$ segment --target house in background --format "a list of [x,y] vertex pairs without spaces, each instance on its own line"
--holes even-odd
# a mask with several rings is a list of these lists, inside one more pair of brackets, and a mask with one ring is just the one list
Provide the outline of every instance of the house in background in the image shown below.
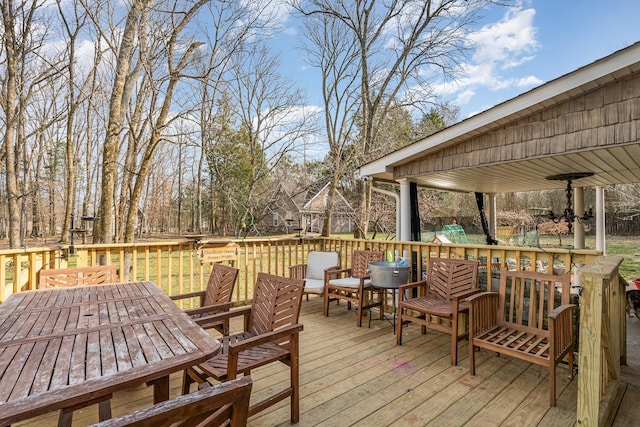
[[285,183],[280,183],[273,194],[270,202],[267,207],[267,212],[264,218],[263,228],[270,234],[284,233],[288,234],[294,232],[293,228],[302,228],[299,221],[299,207],[294,201],[292,196]]
[[[289,190],[285,188],[286,184],[280,184],[273,197],[269,209],[270,213],[266,217],[265,227],[269,233],[292,233],[300,231],[303,235],[309,233],[321,233],[324,222],[329,183],[325,182],[318,182],[305,189]],[[334,206],[331,234],[353,232],[354,226],[355,210],[342,194],[337,190]]]

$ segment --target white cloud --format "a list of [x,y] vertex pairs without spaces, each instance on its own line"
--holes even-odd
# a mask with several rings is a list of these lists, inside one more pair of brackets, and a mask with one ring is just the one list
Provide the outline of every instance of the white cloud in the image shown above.
[[541,84],[541,80],[534,75],[518,76],[518,67],[534,59],[536,53],[540,46],[536,38],[536,29],[534,25],[535,10],[530,8],[508,9],[499,21],[485,25],[470,35],[470,40],[475,47],[475,52],[470,61],[462,66],[460,70],[460,77],[453,82],[444,83],[436,88],[436,93],[453,100],[458,105],[463,106],[475,101],[482,104],[487,102],[475,98],[479,92],[488,90],[493,91],[528,88]]
[[460,105],[464,105],[468,103],[471,98],[476,94],[473,90],[468,89],[458,94],[455,100],[455,104]]
[[524,77],[517,80],[516,85],[519,87],[531,87],[539,85],[543,83],[544,82],[540,79],[534,76],[526,76],[528,77]]
[[470,39],[477,45],[474,61],[480,63],[485,62],[504,63],[508,64],[514,62],[514,58],[519,58],[524,54],[530,54],[538,48],[533,20],[535,13],[535,9],[510,9],[501,21],[487,25],[471,35]]

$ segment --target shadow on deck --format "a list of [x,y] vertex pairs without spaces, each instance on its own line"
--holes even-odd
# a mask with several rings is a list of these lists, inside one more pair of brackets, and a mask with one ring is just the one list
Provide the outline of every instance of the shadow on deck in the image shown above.
[[[322,316],[322,298],[313,298],[303,302],[301,318],[305,328],[301,336],[301,377],[300,426],[391,426],[420,426],[424,425],[471,426],[505,425],[530,426],[573,426],[576,420],[577,378],[568,382],[566,366],[558,367],[558,400],[555,409],[548,406],[548,376],[546,368],[486,351],[477,354],[477,377],[469,376],[467,341],[460,342],[458,367],[450,367],[449,336],[431,330],[422,337],[419,327],[413,325],[406,328],[402,346],[396,346],[391,323],[373,319],[370,327],[357,328],[354,311],[347,312],[344,304],[332,307],[329,318]],[[637,404],[640,392],[640,319],[628,318],[629,342],[629,366],[623,367],[623,380],[629,382],[615,421],[615,426],[635,425],[640,418],[640,409]],[[259,399],[273,387],[279,387],[288,382],[288,367],[273,365],[253,371],[254,385],[252,400]],[[112,401],[113,414],[118,415],[152,404],[152,388],[141,387],[115,394]],[[270,426],[289,425],[289,408],[288,400],[252,417],[249,426]],[[74,426],[84,426],[97,421],[97,405],[74,412]],[[56,412],[19,425],[54,426],[58,423]],[[171,379],[171,394],[176,397],[180,392],[181,375],[173,375]]]

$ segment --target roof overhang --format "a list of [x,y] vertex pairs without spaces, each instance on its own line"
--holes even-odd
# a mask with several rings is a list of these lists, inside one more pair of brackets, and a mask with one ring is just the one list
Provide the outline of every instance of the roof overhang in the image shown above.
[[[449,170],[430,169],[418,163],[435,159],[447,150],[509,126],[564,103],[606,87],[617,81],[637,75],[640,70],[640,42],[547,83],[376,160],[358,168],[359,177],[369,176],[376,180],[389,181],[409,180],[425,187],[455,191],[495,193],[565,188],[566,183],[545,179],[549,176],[574,172],[594,172],[593,176],[575,181],[574,186],[596,186],[640,182],[640,145],[637,138],[640,134],[639,112],[632,112],[632,135],[623,141],[601,146],[584,147],[556,152],[552,149],[547,153],[536,153],[528,158],[503,160],[498,152],[491,160],[479,165],[455,167]],[[637,108],[640,112],[640,84],[634,79],[634,85],[629,90]]]

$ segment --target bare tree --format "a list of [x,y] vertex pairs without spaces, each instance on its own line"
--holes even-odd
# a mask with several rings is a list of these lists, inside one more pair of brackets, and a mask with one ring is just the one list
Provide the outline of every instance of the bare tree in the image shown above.
[[122,131],[123,100],[128,99],[132,89],[131,84],[125,88],[135,50],[135,39],[142,26],[142,22],[153,2],[149,0],[133,0],[127,15],[119,46],[115,69],[115,73],[111,93],[106,133],[102,151],[102,176],[101,195],[99,205],[100,216],[94,238],[95,242],[111,243],[113,231],[112,222],[113,204],[117,174],[117,161],[120,135]]
[[41,49],[48,35],[47,26],[44,21],[44,1],[22,1],[6,0],[1,3],[0,10],[2,14],[2,49],[4,53],[3,70],[1,84],[0,106],[4,114],[4,133],[2,143],[2,151],[5,163],[5,183],[7,204],[9,245],[13,248],[23,245],[23,234],[21,234],[21,219],[24,212],[25,181],[21,176],[21,166],[29,134],[35,134],[28,123],[27,116],[30,100],[38,86],[45,83],[52,75],[42,69]]
[[356,152],[353,148],[357,124],[356,117],[359,106],[359,86],[357,75],[353,70],[359,65],[358,44],[354,38],[344,36],[348,29],[342,21],[333,19],[329,16],[319,15],[315,20],[305,20],[305,33],[309,42],[305,47],[309,63],[320,70],[322,78],[321,84],[324,108],[324,125],[329,149],[324,161],[330,176],[329,192],[325,209],[325,219],[322,230],[322,236],[330,236],[335,196],[338,185],[356,161]]
[[270,31],[269,16],[258,12],[265,3],[253,2],[254,8],[248,8],[238,2],[209,2],[206,15],[207,23],[201,30],[202,37],[206,38],[207,54],[202,56],[201,63],[196,66],[196,97],[200,99],[197,124],[199,128],[200,138],[199,154],[197,160],[195,214],[194,228],[197,233],[202,233],[203,184],[205,153],[210,150],[209,145],[214,142],[213,134],[216,130],[211,128],[214,122],[214,118],[217,113],[217,103],[227,86],[226,74],[230,72],[232,56],[242,49],[248,39],[262,32]]
[[612,206],[617,214],[625,220],[636,220],[640,215],[640,184],[624,184],[613,187],[610,192],[612,197]]
[[[377,142],[379,128],[383,125],[390,107],[394,105],[409,105],[415,108],[422,108],[435,102],[432,88],[433,70],[446,77],[454,74],[461,60],[470,49],[466,36],[471,24],[476,21],[483,6],[494,2],[490,0],[471,0],[463,2],[456,0],[393,0],[389,1],[371,0],[298,0],[295,7],[308,19],[316,19],[323,27],[339,20],[344,30],[343,37],[355,41],[357,60],[348,57],[350,74],[358,80],[359,88],[358,113],[350,119],[359,122],[359,143],[354,146],[357,153],[355,166],[378,156],[381,148]],[[359,182],[360,192],[358,235],[363,237],[367,232],[370,193],[366,188],[369,184]],[[325,42],[317,39],[316,45]]]
[[268,180],[270,173],[288,155],[299,151],[305,138],[315,131],[315,114],[305,108],[306,102],[305,95],[288,80],[277,72],[279,58],[270,53],[262,43],[256,43],[234,56],[233,79],[229,89],[236,107],[241,130],[247,139],[247,153],[250,164],[250,182],[246,193],[242,195],[242,199],[236,199],[235,203],[242,216],[249,218],[251,224],[259,222],[264,211],[264,202],[272,188]]
[[[31,132],[25,135],[24,141],[25,147],[21,163],[23,171],[21,173],[24,177],[24,191],[29,197],[20,197],[23,222],[22,229],[28,232],[26,224],[29,215],[32,221],[30,237],[44,237],[48,231],[52,235],[56,232],[57,205],[62,206],[63,196],[59,190],[64,188],[66,184],[64,176],[58,172],[64,169],[64,160],[60,135],[62,134],[60,126],[64,120],[66,111],[57,94],[64,92],[62,80],[52,78],[43,81],[30,99],[26,119]],[[48,198],[49,202],[49,209],[45,209],[44,201]],[[25,232],[20,233],[27,236]]]
[[[138,217],[139,203],[157,146],[163,139],[170,121],[176,116],[171,113],[175,91],[192,56],[201,43],[196,41],[183,39],[183,32],[207,0],[200,0],[195,2],[167,1],[152,9],[153,2],[146,0],[135,0],[130,6],[118,46],[106,134],[102,155],[103,160],[101,194],[99,209],[101,214],[95,237],[97,241],[110,242],[114,234],[122,236],[126,242],[135,238],[135,225]],[[118,176],[118,159],[122,144],[121,135],[126,128],[126,145],[124,163],[127,174],[123,176],[116,214],[116,223],[124,227],[114,233],[112,223]],[[127,128],[124,121],[129,103],[133,99],[133,104]],[[99,19],[94,16],[94,22],[99,23]],[[106,30],[100,30],[101,34],[106,35]],[[113,51],[116,43],[111,42]]]
[[[138,214],[139,203],[147,176],[152,167],[153,155],[157,146],[162,139],[170,117],[170,111],[175,91],[184,71],[188,67],[191,56],[202,42],[190,41],[184,42],[181,38],[181,34],[185,29],[186,25],[191,21],[202,6],[207,3],[207,0],[199,0],[184,10],[178,11],[174,9],[175,13],[166,21],[173,23],[164,33],[169,35],[168,39],[162,47],[162,51],[166,54],[166,65],[167,75],[162,77],[161,81],[155,81],[151,83],[154,89],[153,100],[160,99],[160,89],[163,97],[156,116],[149,119],[150,127],[150,134],[137,172],[134,186],[130,197],[124,236],[125,242],[132,242],[135,237],[135,226]],[[146,71],[151,73],[149,61],[146,65]],[[157,37],[162,33],[156,33]]]
[[95,67],[85,76],[81,76],[77,71],[77,50],[78,39],[87,22],[88,18],[86,13],[77,0],[63,5],[61,0],[56,0],[62,27],[66,37],[66,58],[64,67],[67,91],[66,102],[66,125],[64,134],[66,162],[65,203],[62,231],[60,240],[64,242],[69,240],[70,226],[70,217],[75,208],[77,178],[76,170],[78,143],[78,134],[75,129],[76,115],[81,103],[87,96],[87,91],[92,80],[92,76],[95,72]]

